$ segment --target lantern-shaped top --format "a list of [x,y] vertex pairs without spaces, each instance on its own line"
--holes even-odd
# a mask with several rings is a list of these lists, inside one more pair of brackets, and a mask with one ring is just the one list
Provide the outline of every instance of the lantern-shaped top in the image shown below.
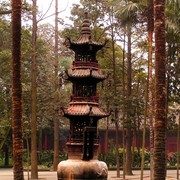
[[91,35],[90,26],[90,22],[88,18],[88,14],[86,11],[85,16],[85,20],[84,18],[83,23],[81,29],[81,35],[79,39],[75,42],[71,42],[69,38],[69,48],[72,49],[75,53],[78,52],[86,52],[90,53],[91,52],[95,53],[99,50],[103,48],[105,44],[99,43],[95,41],[92,40]]

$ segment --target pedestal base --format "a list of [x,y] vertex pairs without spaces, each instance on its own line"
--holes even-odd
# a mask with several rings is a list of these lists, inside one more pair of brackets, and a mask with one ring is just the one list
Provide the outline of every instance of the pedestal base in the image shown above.
[[106,163],[103,162],[98,160],[91,160],[87,161],[79,160],[72,160],[68,159],[70,160],[63,161],[59,163],[57,172],[58,178],[58,180],[84,180],[82,179],[91,180],[96,180],[98,179],[107,180],[108,170]]

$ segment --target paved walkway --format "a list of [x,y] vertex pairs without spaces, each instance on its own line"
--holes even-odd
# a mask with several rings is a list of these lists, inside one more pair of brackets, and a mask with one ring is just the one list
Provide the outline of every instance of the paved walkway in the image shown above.
[[[41,171],[37,174],[39,175],[39,180],[57,180],[57,174],[56,172],[48,171]],[[0,167],[0,180],[13,180],[13,170],[11,169],[1,169]],[[122,180],[122,171],[120,172],[121,174],[120,178],[117,178],[116,175],[116,171],[109,171],[108,174],[108,180]],[[126,176],[126,180],[140,180],[140,171],[138,170],[133,171],[133,173],[135,175],[130,176]],[[168,170],[167,173],[167,180],[177,180],[176,175],[176,170]],[[149,170],[145,170],[143,179],[146,180],[150,180],[149,173],[150,173]],[[25,178],[25,180],[29,179],[28,178],[27,172],[24,172]]]
[[[177,180],[177,171],[175,170],[167,170],[167,175],[166,180]],[[140,176],[141,178],[140,174],[141,174],[140,170],[135,170],[134,169],[133,174],[132,176],[126,176],[126,180],[140,180]],[[121,178],[116,178],[116,171],[109,171],[108,174],[108,180],[123,180],[122,175],[122,171],[120,177]],[[148,170],[144,170],[143,176],[143,180],[150,180],[150,171]]]

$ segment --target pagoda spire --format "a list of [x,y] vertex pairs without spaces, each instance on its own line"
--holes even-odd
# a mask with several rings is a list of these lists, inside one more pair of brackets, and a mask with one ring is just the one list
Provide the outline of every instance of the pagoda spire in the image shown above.
[[81,29],[81,33],[82,37],[84,35],[89,35],[89,37],[91,33],[90,26],[90,22],[88,18],[88,12],[85,12],[85,19],[83,21]]
[[93,40],[91,36],[90,21],[88,17],[88,12],[85,12],[84,17],[84,18],[81,28],[81,34],[78,40],[76,41],[71,41],[71,39],[69,37],[67,38],[65,43],[68,48],[71,49],[76,52],[79,51],[83,50],[81,49],[86,49],[87,51],[87,47],[84,46],[90,46],[90,49],[95,52],[99,51],[101,49],[105,46],[107,41],[106,41],[103,43],[97,42]]
[[84,18],[81,28],[81,35],[79,39],[78,39],[76,43],[79,44],[87,43],[91,43],[92,42],[91,37],[91,36],[90,21],[88,17],[88,12],[85,12],[84,14]]

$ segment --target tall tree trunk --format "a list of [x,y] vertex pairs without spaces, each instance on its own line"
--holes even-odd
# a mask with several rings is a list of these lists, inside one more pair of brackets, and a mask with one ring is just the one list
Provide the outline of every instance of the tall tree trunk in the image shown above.
[[24,179],[23,170],[23,141],[22,120],[22,95],[21,74],[21,15],[22,1],[20,0],[13,0],[11,1],[12,9],[12,63],[11,61],[12,69],[12,130],[13,150],[13,166],[14,180],[22,180]]
[[145,94],[145,101],[144,116],[144,123],[143,130],[142,145],[142,152],[141,167],[141,180],[143,180],[144,163],[144,158],[145,154],[144,156],[145,147],[146,133],[146,129],[147,115],[148,101],[148,87],[149,77],[147,77],[147,81],[145,82],[147,82]]
[[[114,11],[112,6],[111,13],[112,13],[111,16],[111,24],[112,24],[111,28],[111,32],[112,48],[112,52],[113,58],[112,56],[113,62],[113,73],[114,89],[114,93],[113,91],[114,98],[117,96],[117,89],[116,72],[116,64],[115,49],[115,45],[114,28],[114,24],[113,26],[114,20]],[[118,111],[117,107],[118,105],[116,101],[115,102],[115,98],[114,100],[114,115],[115,121],[116,137],[116,156],[117,172],[117,177],[120,177],[120,170],[119,153],[119,145],[118,138],[119,140],[118,133],[119,126],[118,115]]]
[[[116,137],[116,156],[117,172],[117,177],[120,177],[120,170],[119,155],[119,147],[118,138],[119,140],[118,133],[119,126],[118,117],[118,112],[117,105],[115,102],[115,107],[114,111],[115,115],[114,113],[115,121]],[[114,34],[112,29],[112,41],[113,57],[113,72],[114,88],[114,96],[115,98],[117,94],[116,91],[117,87],[116,89],[116,72],[115,57],[115,49]]]
[[[140,136],[139,138],[140,134],[140,120],[139,107],[140,109],[139,104],[139,100],[137,100],[136,106],[136,110],[137,122],[135,123],[136,131],[136,135],[135,133],[136,137],[136,145],[138,152],[139,157],[140,155]],[[140,83],[140,76],[138,76],[137,87],[136,95],[137,94],[141,93],[139,91],[140,87],[139,89]],[[139,68],[138,73],[140,74],[141,69],[140,65]]]
[[[131,111],[131,93],[132,77],[132,70],[131,53],[131,28],[128,24],[127,30],[128,34],[127,33],[128,41],[128,46],[127,63],[127,100],[128,108],[127,106],[128,111]],[[131,151],[132,141],[131,122],[131,116],[129,112],[127,114],[127,119],[126,136],[126,175],[132,175],[132,153]]]
[[32,38],[32,51],[31,60],[32,58],[31,67],[31,178],[34,179],[38,179],[38,175],[37,160],[37,138],[36,140],[37,132],[36,114],[37,108],[36,109],[37,96],[37,85],[36,81],[37,75],[36,54],[36,47],[37,31],[37,27],[36,10],[37,6],[36,5],[36,0],[33,0],[33,7],[32,11],[33,17]]
[[125,154],[125,130],[124,126],[125,120],[125,33],[124,31],[124,35],[123,50],[123,68],[122,75],[123,91],[123,103],[122,114],[123,112],[122,119],[122,124],[123,128],[122,131],[123,151],[123,180],[125,180],[125,157],[126,159]]
[[[56,172],[59,161],[59,123],[58,112],[57,107],[55,107],[54,116],[54,153],[53,166],[53,170]],[[57,92],[58,86],[58,0],[56,0],[55,9],[55,52],[54,50],[55,57],[54,61],[55,73],[55,92]],[[55,104],[57,104],[58,99],[58,95],[59,94],[55,93],[55,98],[54,96]]]
[[[153,17],[154,19],[153,4],[153,0],[148,0],[147,3],[147,15],[146,13],[147,19],[147,23],[148,41],[148,74],[147,89],[146,96],[147,94],[146,107],[146,115],[145,119],[147,116],[147,107],[148,109],[149,120],[150,128],[150,174],[151,180],[153,180],[153,155],[154,141],[153,122],[153,102],[152,97],[153,99],[152,92],[152,88],[153,90],[152,83],[152,43],[154,26],[154,22]],[[144,150],[143,151],[142,159],[141,172],[141,179],[143,179],[144,160]],[[145,134],[142,136],[144,137],[143,141],[145,140]],[[144,148],[145,143],[143,142],[143,150]]]
[[[105,152],[107,158],[108,152],[108,141],[109,127],[109,117],[107,117],[106,120],[106,128],[105,141]],[[107,102],[107,112],[109,112],[109,99]]]
[[166,174],[166,128],[167,124],[166,119],[166,87],[165,79],[166,69],[166,63],[165,42],[165,0],[154,0],[154,20],[155,42],[155,114],[154,135],[154,180],[165,180]]
[[120,177],[120,169],[119,154],[119,138],[118,134],[119,130],[119,127],[118,122],[119,124],[118,117],[118,111],[116,107],[115,109],[115,122],[116,136],[116,157],[117,171],[117,177]]
[[153,93],[152,88],[153,90],[152,73],[152,45],[153,37],[154,25],[154,21],[153,0],[148,0],[147,4],[148,8],[147,21],[148,41],[148,77],[149,81],[148,86],[148,99],[149,103],[148,110],[149,117],[150,131],[150,176],[151,180],[153,180],[153,160],[154,142],[154,136],[153,119]]
[[178,124],[177,132],[178,130],[177,135],[177,180],[179,180],[179,155],[180,155],[179,151],[179,147],[180,133],[180,114],[179,116],[178,119],[179,117]]

